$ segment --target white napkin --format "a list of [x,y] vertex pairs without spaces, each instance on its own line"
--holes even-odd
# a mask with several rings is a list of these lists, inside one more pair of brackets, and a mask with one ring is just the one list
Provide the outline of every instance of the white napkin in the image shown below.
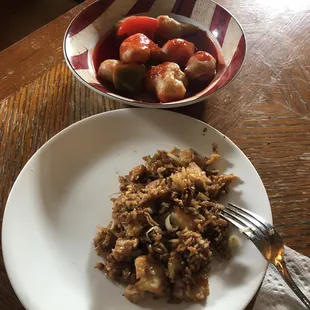
[[[307,309],[286,284],[276,269],[271,265],[269,265],[264,279],[256,300],[253,310],[267,310],[271,309],[282,310],[302,310]],[[308,299],[310,299],[310,258],[307,257],[285,246],[285,260],[291,276],[295,282]]]

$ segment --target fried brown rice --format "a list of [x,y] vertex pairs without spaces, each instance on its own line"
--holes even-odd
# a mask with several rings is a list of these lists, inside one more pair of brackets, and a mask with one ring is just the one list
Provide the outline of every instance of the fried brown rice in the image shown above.
[[120,178],[120,194],[118,198],[113,198],[113,211],[111,223],[106,227],[99,227],[94,243],[97,254],[102,257],[103,261],[97,264],[97,268],[105,272],[107,278],[126,285],[124,296],[132,302],[137,303],[148,295],[155,297],[165,296],[169,302],[198,301],[205,299],[209,294],[208,275],[212,253],[216,253],[223,258],[227,259],[230,255],[227,232],[228,222],[218,216],[223,206],[217,202],[220,195],[227,192],[227,185],[235,179],[235,175],[224,175],[211,168],[211,164],[220,156],[216,153],[208,157],[203,157],[191,149],[179,150],[175,148],[168,152],[159,149],[153,157],[149,156],[144,157],[145,164],[133,168],[128,175]]

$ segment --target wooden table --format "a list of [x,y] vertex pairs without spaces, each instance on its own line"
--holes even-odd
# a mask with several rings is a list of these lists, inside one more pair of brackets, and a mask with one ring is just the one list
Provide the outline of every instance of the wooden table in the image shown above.
[[[225,89],[218,92],[206,102],[176,110],[205,121],[221,131],[235,142],[250,159],[259,173],[266,187],[272,207],[275,227],[281,234],[287,245],[306,255],[310,256],[310,0],[280,1],[258,0],[217,0],[236,16],[243,26],[247,35],[248,53],[243,69],[236,79]],[[73,77],[64,61],[62,51],[62,42],[65,29],[76,14],[94,0],[88,0],[34,33],[0,53],[0,177],[0,206],[2,215],[9,192],[18,174],[33,153],[49,139],[70,124],[97,113],[123,107],[123,105],[107,99],[89,90]],[[24,309],[13,292],[6,274],[1,255],[0,262],[0,310]]]

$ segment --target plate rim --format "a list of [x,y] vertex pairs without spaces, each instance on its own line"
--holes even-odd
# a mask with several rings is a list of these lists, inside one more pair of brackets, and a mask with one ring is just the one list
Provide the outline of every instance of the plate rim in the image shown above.
[[[29,306],[30,301],[26,302],[27,297],[23,296],[25,295],[20,288],[17,284],[16,279],[11,272],[12,265],[8,262],[9,260],[6,253],[6,248],[10,246],[7,242],[6,233],[9,223],[7,218],[9,203],[14,192],[17,183],[25,171],[30,161],[39,156],[43,149],[45,148],[54,141],[66,134],[66,132],[71,130],[82,123],[91,122],[95,119],[103,117],[109,114],[119,114],[137,111],[137,113],[165,113],[172,114],[187,118],[200,123],[204,126],[210,128],[219,134],[225,136],[225,139],[240,151],[245,159],[250,165],[261,182],[267,198],[271,225],[273,221],[272,211],[269,198],[266,189],[262,180],[256,169],[250,160],[238,146],[226,135],[207,123],[197,118],[173,111],[162,109],[151,110],[147,108],[122,108],[120,109],[110,110],[93,115],[80,120],[68,126],[49,139],[40,147],[37,150],[27,161],[21,170],[13,184],[10,191],[4,208],[1,235],[2,252],[5,269],[11,285],[21,304],[28,310],[32,310]],[[248,305],[258,291],[267,271],[268,263],[265,259],[264,270],[261,271],[261,275],[257,282],[255,291],[246,298],[246,304],[243,309]]]

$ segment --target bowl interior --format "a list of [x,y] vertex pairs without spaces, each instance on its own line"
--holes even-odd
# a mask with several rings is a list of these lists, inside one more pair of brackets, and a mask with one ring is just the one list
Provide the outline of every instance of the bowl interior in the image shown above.
[[[148,106],[181,106],[193,103],[204,99],[216,90],[224,86],[235,77],[242,65],[246,51],[245,37],[241,27],[232,15],[222,7],[211,1],[207,0],[186,1],[140,0],[111,0],[103,2],[99,1],[94,3],[81,12],[73,21],[66,32],[64,43],[64,51],[66,60],[73,73],[86,85],[96,91],[128,104]],[[211,83],[206,87],[194,89],[185,99],[164,104],[157,102],[155,98],[150,96],[141,96],[134,99],[115,93],[113,85],[97,77],[96,73],[99,66],[102,61],[109,58],[118,58],[119,43],[112,30],[115,24],[126,15],[146,15],[154,17],[161,15],[168,15],[179,21],[196,25],[202,30],[197,35],[186,38],[194,43],[197,48],[210,52],[218,60],[217,74]]]

